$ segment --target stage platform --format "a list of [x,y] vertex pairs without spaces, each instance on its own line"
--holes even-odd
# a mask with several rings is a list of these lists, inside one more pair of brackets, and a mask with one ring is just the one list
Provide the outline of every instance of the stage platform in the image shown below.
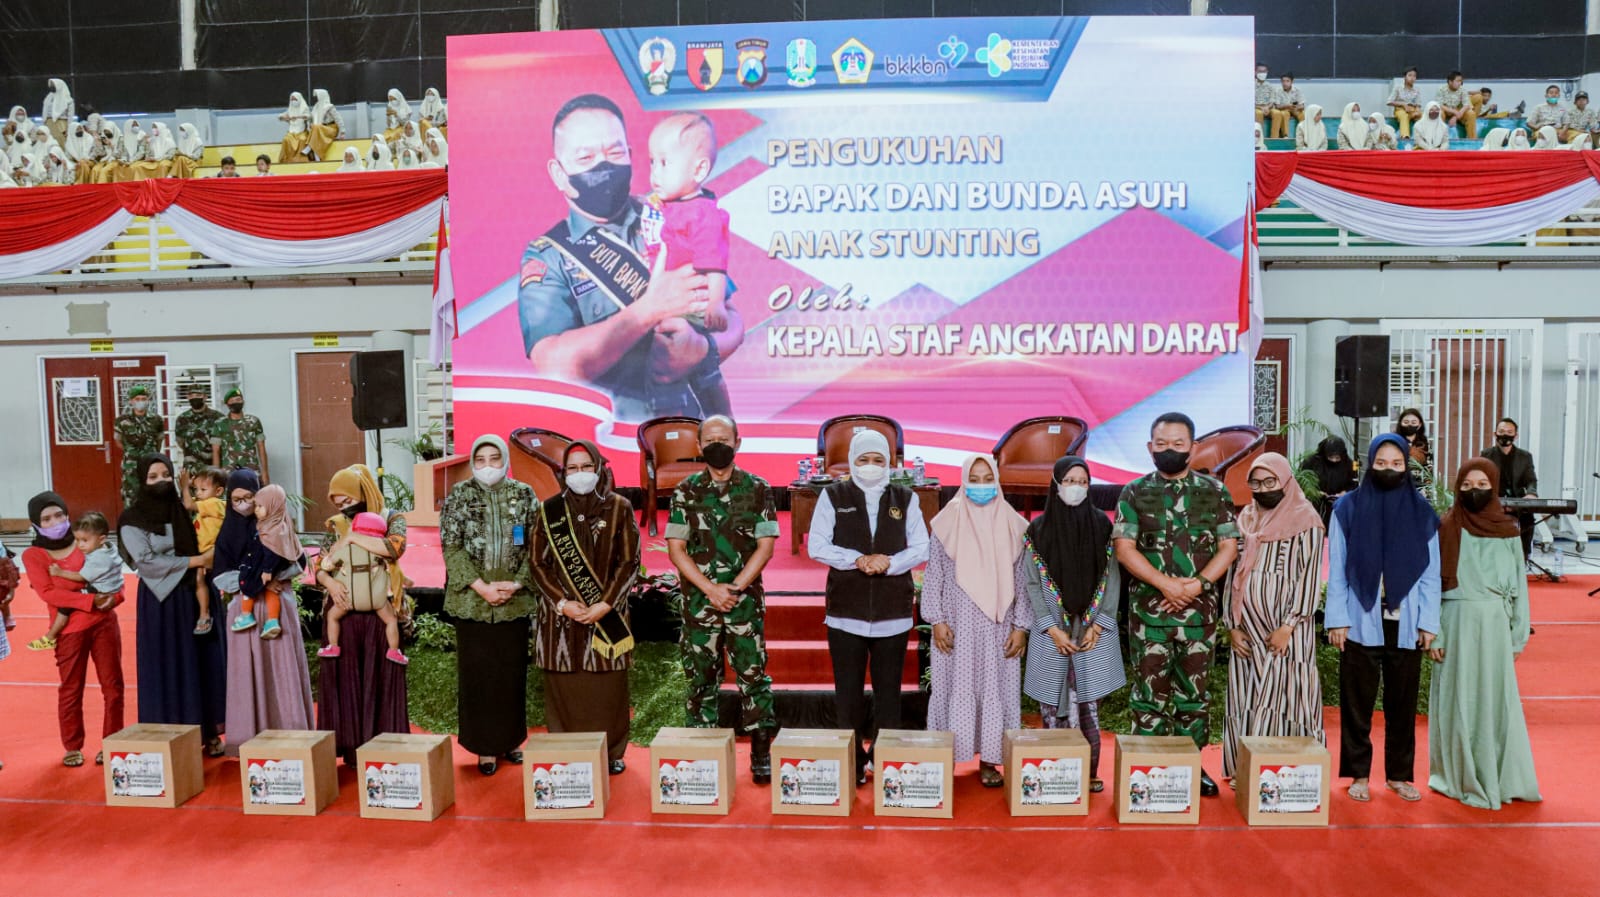
[[[768,794],[741,770],[732,814],[725,818],[650,815],[646,748],[630,747],[628,772],[614,780],[609,817],[601,822],[524,823],[520,782],[512,768],[484,779],[465,752],[455,750],[457,804],[432,824],[363,820],[358,817],[355,776],[341,769],[338,802],[316,819],[242,816],[237,765],[231,760],[205,760],[206,791],[176,811],[103,807],[102,769],[60,767],[53,658],[22,646],[47,626],[43,607],[25,587],[18,600],[13,656],[0,664],[0,828],[4,837],[6,894],[101,893],[124,895],[317,895],[359,890],[517,896],[554,887],[590,894],[720,894],[761,889],[783,894],[961,895],[1035,892],[1066,886],[1091,893],[1230,894],[1255,897],[1344,893],[1350,889],[1487,896],[1513,874],[1520,891],[1552,897],[1600,894],[1600,866],[1591,861],[1600,826],[1600,662],[1592,647],[1600,633],[1600,600],[1585,595],[1600,579],[1581,576],[1561,585],[1535,584],[1532,615],[1538,632],[1517,667],[1545,800],[1489,813],[1428,793],[1420,804],[1407,804],[1378,786],[1370,804],[1354,804],[1335,787],[1330,829],[1247,829],[1226,785],[1222,797],[1203,800],[1198,827],[1118,826],[1108,801],[1095,801],[1087,818],[1011,818],[1001,792],[980,787],[974,763],[958,767],[952,821],[874,818],[868,789],[859,789],[851,818],[773,817]],[[122,613],[130,724],[136,719],[135,614]],[[100,694],[91,684],[84,707],[92,729],[85,753],[99,749]],[[1426,769],[1426,723],[1419,724],[1419,773]],[[1330,744],[1338,745],[1338,713],[1326,711]],[[1213,775],[1221,768],[1215,746],[1204,753]],[[1110,776],[1110,741],[1101,773]]]

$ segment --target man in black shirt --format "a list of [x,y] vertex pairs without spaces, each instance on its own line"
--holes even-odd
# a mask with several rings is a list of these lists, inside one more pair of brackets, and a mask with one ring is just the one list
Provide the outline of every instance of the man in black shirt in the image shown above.
[[[1517,422],[1507,416],[1498,422],[1495,433],[1496,443],[1482,451],[1482,456],[1494,462],[1499,470],[1500,498],[1536,498],[1537,483],[1533,458],[1530,452],[1515,446],[1519,430]],[[1530,513],[1518,513],[1525,561],[1530,555],[1534,528],[1534,515]]]

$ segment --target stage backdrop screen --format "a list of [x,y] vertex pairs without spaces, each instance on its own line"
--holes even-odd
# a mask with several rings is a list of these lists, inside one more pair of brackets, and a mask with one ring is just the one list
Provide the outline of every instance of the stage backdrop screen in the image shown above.
[[966,452],[987,452],[1009,427],[1027,418],[1067,414],[1087,421],[1096,474],[1115,481],[1148,469],[1148,422],[1164,410],[1185,410],[1205,429],[1247,422],[1248,354],[1240,351],[1241,240],[1253,169],[1250,133],[1252,20],[1232,17],[995,18],[802,22],[462,36],[449,38],[452,257],[460,334],[453,347],[456,442],[531,425],[609,447],[622,484],[635,483],[636,425],[651,418],[730,409],[742,427],[744,466],[787,483],[800,457],[814,454],[821,421],[854,412],[887,415],[903,425],[907,452],[948,475]]

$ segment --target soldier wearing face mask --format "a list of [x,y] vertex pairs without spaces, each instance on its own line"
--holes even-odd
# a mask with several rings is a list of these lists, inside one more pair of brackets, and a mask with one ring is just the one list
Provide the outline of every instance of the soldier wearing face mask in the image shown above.
[[182,452],[184,467],[190,477],[194,477],[210,466],[213,455],[211,441],[211,434],[217,424],[224,416],[221,412],[207,405],[205,392],[196,386],[187,392],[186,399],[189,407],[176,420],[174,430],[178,445]]
[[697,372],[713,370],[743,342],[744,328],[736,309],[728,308],[728,329],[711,335],[696,330],[683,316],[704,311],[708,303],[707,278],[688,265],[667,271],[663,254],[652,261],[644,256],[645,244],[659,241],[660,216],[630,195],[633,167],[622,111],[608,98],[588,93],[567,102],[555,116],[547,174],[568,205],[568,215],[527,246],[518,275],[518,310],[525,351],[536,373],[553,379],[591,384],[610,393],[617,420],[636,422],[663,415],[705,415],[689,383]]
[[[1536,498],[1537,482],[1533,457],[1530,452],[1515,445],[1520,430],[1516,421],[1508,417],[1497,422],[1494,444],[1484,449],[1480,455],[1495,464],[1499,474],[1499,498]],[[1535,524],[1534,514],[1522,513],[1516,516],[1520,526],[1524,560],[1530,556]]]
[[140,488],[136,473],[137,464],[142,457],[159,453],[166,423],[157,415],[151,413],[149,392],[145,387],[135,386],[128,394],[128,410],[116,419],[113,432],[114,439],[122,453],[122,477],[121,492],[124,506],[130,505]]
[[264,429],[259,418],[244,413],[245,401],[241,390],[234,388],[223,397],[229,413],[216,421],[211,432],[212,465],[228,471],[242,468],[256,470],[265,484],[270,481],[264,438]]

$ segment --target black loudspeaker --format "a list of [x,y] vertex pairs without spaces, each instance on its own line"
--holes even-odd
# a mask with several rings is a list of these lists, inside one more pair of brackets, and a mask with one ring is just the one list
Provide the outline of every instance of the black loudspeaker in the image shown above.
[[1340,417],[1360,418],[1387,417],[1390,352],[1390,340],[1388,335],[1356,335],[1337,339],[1336,346],[1334,411]]
[[386,350],[353,353],[350,363],[350,379],[353,393],[352,416],[355,424],[361,431],[402,428],[408,423],[406,388],[407,379],[404,352],[400,350]]

